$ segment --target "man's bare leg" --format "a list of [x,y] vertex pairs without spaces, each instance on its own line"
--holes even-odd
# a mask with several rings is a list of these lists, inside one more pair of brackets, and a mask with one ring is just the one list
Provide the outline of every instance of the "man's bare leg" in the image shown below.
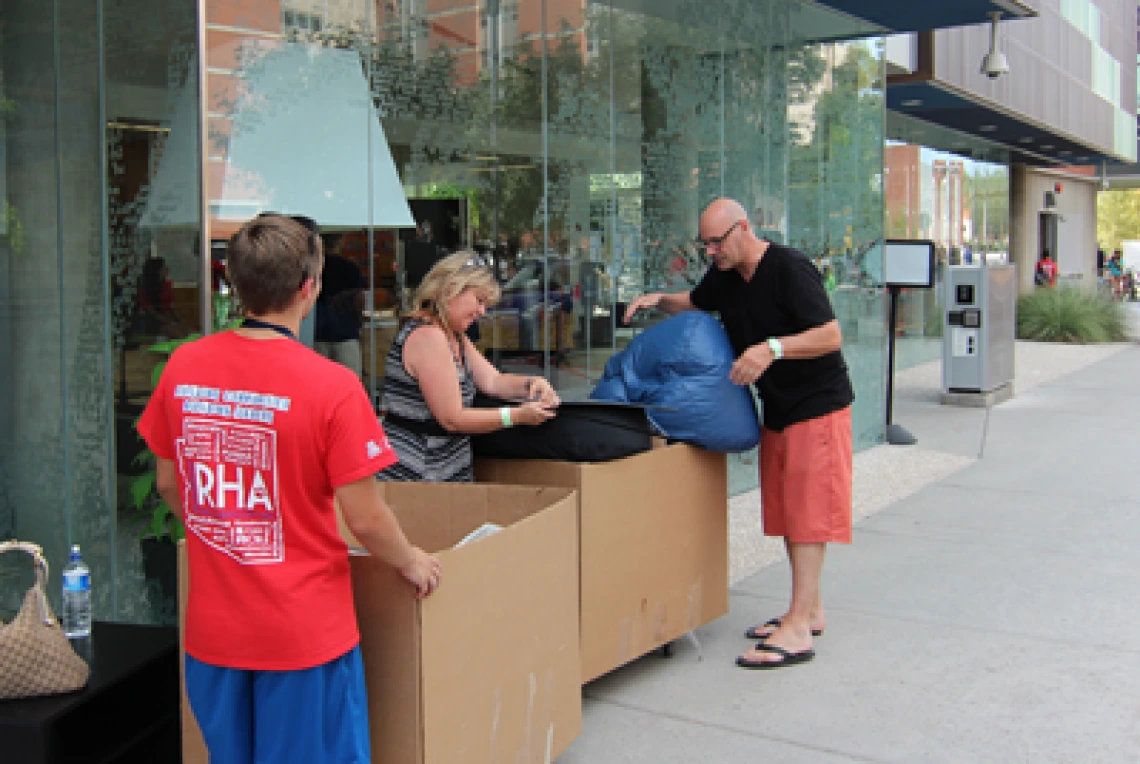
[[[822,604],[820,587],[818,582],[819,578],[816,574],[815,599],[809,618],[811,632],[822,632],[826,626],[826,619]],[[785,544],[792,573],[793,583],[793,606],[794,604],[796,575],[792,549],[794,545],[785,538]],[[756,627],[758,637],[765,638],[775,632],[776,627],[760,625]],[[791,615],[791,609],[783,615],[779,619],[782,623]],[[822,559],[819,566],[822,568]]]
[[[792,599],[790,611],[781,618],[781,626],[777,628],[764,640],[765,644],[781,648],[791,653],[796,653],[812,648],[813,615],[817,615],[821,622],[823,617],[820,589],[820,580],[826,547],[825,543],[800,543],[786,542],[792,570]],[[775,653],[751,650],[743,656],[750,661],[781,662],[781,656]]]

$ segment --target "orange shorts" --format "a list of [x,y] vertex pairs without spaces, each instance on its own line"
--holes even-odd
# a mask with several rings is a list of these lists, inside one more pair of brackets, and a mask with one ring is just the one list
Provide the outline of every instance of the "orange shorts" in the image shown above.
[[759,466],[763,525],[765,535],[784,537],[792,543],[852,543],[852,428],[851,407],[842,410],[789,426],[781,432],[762,429]]

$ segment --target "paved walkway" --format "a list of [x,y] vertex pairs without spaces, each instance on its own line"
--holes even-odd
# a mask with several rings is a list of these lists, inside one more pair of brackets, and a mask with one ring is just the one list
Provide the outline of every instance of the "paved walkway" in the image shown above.
[[[748,643],[741,634],[752,623],[784,612],[790,580],[784,563],[760,567],[756,573],[737,567],[729,615],[699,630],[703,655],[686,640],[669,660],[653,654],[587,686],[584,735],[559,759],[560,764],[610,764],[611,762],[1140,762],[1140,516],[1133,496],[1134,461],[1140,457],[1140,346],[1065,347],[1019,343],[1017,360],[1017,397],[993,409],[981,455],[985,411],[939,406],[937,364],[909,370],[898,377],[895,418],[919,438],[919,446],[870,449],[856,463],[857,524],[851,547],[833,547],[824,573],[828,626],[811,664],[768,672],[748,672],[733,666]],[[766,562],[753,555],[752,570]]]

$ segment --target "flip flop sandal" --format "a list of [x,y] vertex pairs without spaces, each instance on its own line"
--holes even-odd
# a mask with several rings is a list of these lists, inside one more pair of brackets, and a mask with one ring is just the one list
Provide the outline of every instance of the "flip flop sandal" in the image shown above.
[[[764,633],[759,632],[758,629],[770,626],[777,630],[782,624],[781,619],[777,618],[772,618],[760,626],[748,629],[745,634],[746,638],[752,640],[765,640],[772,632]],[[814,637],[822,636],[824,630],[820,629],[812,629],[810,634]]]
[[754,647],[755,651],[775,653],[781,656],[781,661],[759,661],[749,660],[743,656],[739,656],[735,662],[738,667],[761,670],[774,669],[808,662],[816,656],[813,648],[793,653],[779,647],[761,642]]

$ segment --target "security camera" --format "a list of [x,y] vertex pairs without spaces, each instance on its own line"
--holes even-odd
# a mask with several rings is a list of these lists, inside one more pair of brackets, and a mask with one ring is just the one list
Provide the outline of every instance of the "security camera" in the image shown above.
[[1009,72],[1010,68],[1007,58],[998,48],[997,40],[998,28],[1001,17],[1001,11],[989,13],[991,20],[991,32],[990,49],[983,59],[981,66],[981,71],[988,79],[996,79]]
[[997,79],[1010,71],[1009,63],[1005,55],[999,51],[991,50],[983,59],[981,67],[981,71],[988,79]]

